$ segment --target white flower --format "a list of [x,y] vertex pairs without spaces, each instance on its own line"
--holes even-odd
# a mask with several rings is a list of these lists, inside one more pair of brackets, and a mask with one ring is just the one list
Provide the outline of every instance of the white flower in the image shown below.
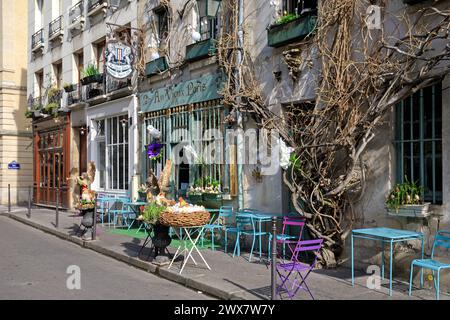
[[151,125],[148,125],[147,128],[148,133],[149,131],[150,136],[156,139],[159,139],[161,136],[161,132],[157,129]]
[[280,157],[280,166],[285,170],[287,170],[289,168],[290,162],[290,158],[295,149],[287,146],[285,142],[280,138],[278,141],[279,145]]

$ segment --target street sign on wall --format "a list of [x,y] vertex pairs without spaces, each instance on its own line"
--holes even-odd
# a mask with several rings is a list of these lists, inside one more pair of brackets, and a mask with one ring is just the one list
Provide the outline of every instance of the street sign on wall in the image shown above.
[[12,162],[8,164],[8,169],[11,170],[20,170],[20,163],[19,163],[14,160],[13,162],[12,160]]

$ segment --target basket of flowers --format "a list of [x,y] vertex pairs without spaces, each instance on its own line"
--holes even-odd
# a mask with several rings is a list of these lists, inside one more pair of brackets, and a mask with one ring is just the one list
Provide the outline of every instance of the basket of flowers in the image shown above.
[[167,209],[160,215],[159,222],[164,225],[172,227],[187,227],[202,226],[208,223],[210,219],[210,215],[208,211],[202,206],[193,205],[189,204],[182,198],[180,198],[178,203],[172,206],[167,207]]

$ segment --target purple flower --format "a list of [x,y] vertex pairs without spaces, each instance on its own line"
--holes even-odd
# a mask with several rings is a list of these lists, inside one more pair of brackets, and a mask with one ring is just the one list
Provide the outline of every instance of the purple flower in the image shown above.
[[153,142],[155,143],[150,144],[147,149],[147,154],[149,158],[154,158],[159,156],[161,152],[163,145],[157,142]]

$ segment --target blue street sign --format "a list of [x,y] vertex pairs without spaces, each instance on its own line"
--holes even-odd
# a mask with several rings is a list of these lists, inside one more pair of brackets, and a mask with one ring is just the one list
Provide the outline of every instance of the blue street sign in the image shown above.
[[18,163],[14,160],[13,162],[12,160],[12,162],[8,164],[8,169],[13,170],[20,170],[20,164]]

